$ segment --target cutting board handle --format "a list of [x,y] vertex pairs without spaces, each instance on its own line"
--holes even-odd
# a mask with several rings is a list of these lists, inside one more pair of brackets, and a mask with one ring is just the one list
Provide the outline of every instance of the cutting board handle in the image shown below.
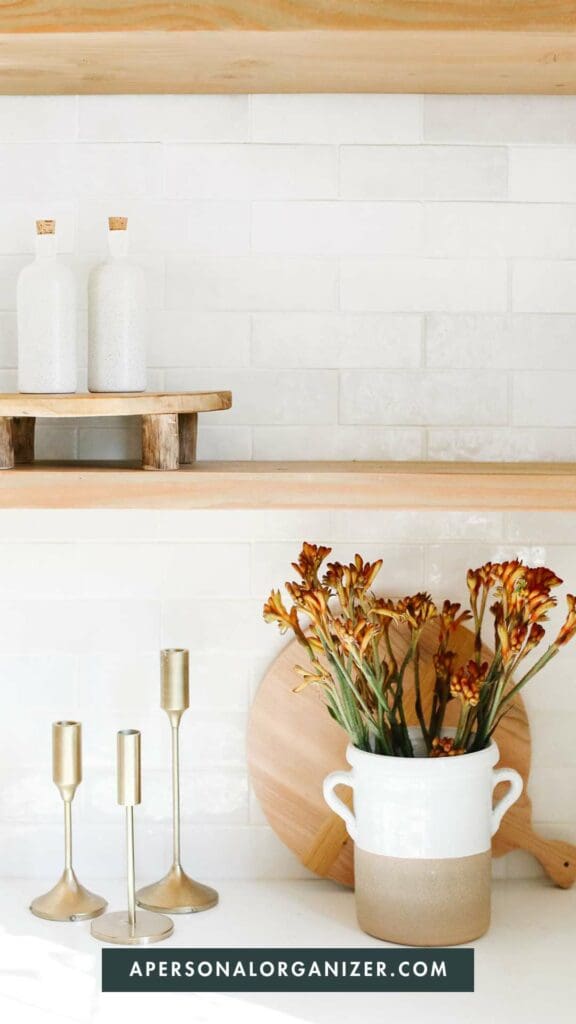
[[[308,849],[302,858],[302,863],[312,871],[322,877],[326,877],[348,839],[346,827],[342,818],[335,813],[328,812]],[[348,807],[352,807],[353,795],[351,790],[347,790],[342,801]]]
[[534,831],[518,831],[515,837],[518,846],[531,853],[539,862],[556,886],[565,889],[570,888],[576,880],[576,846],[563,841],[546,839]]

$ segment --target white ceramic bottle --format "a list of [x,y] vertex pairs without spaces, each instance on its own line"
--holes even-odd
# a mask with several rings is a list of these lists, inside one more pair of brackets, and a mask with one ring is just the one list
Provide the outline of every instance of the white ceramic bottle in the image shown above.
[[55,220],[41,220],[36,222],[36,259],[20,272],[17,287],[18,356],[18,390],[25,393],[70,393],[76,391],[76,339],[77,321],[75,276],[72,271],[57,255]]
[[109,258],[91,271],[88,286],[88,387],[91,392],[138,392],[146,389],[146,338],[147,322],[146,281],[142,268],[129,259],[127,221],[126,217],[109,217]]

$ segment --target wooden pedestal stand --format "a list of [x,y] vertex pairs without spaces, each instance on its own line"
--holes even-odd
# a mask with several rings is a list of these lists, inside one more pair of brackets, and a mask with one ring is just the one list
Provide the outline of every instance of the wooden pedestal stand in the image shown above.
[[68,418],[140,416],[142,423],[142,468],[148,470],[176,470],[181,466],[195,463],[198,422],[198,413],[222,410],[231,408],[232,398],[230,391],[220,392],[44,395],[8,394],[0,395],[0,469],[11,469],[16,465],[33,463],[35,423],[38,418]]

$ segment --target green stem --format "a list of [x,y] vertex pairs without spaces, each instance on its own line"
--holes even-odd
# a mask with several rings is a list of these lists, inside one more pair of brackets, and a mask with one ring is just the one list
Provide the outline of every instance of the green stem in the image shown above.
[[414,670],[415,706],[417,716],[428,753],[431,748],[430,736],[426,724],[424,717],[422,703],[420,683],[420,650],[418,641],[416,641],[415,647]]

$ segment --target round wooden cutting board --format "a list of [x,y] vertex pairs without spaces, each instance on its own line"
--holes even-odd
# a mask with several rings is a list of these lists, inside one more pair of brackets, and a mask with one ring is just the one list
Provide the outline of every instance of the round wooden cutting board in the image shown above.
[[[344,824],[323,802],[322,781],[330,771],[349,768],[345,758],[347,736],[328,714],[319,689],[311,685],[298,695],[292,691],[299,681],[293,666],[306,663],[306,651],[294,640],[284,649],[263,678],[253,703],[248,732],[248,762],[254,790],[274,831],[308,868],[317,874],[353,886],[353,843],[347,836]],[[498,856],[515,849],[524,849],[535,855],[554,882],[565,889],[576,880],[576,847],[564,842],[545,839],[533,831],[531,803],[527,791],[531,753],[529,723],[523,702],[519,698],[512,710],[502,721],[495,736],[501,755],[501,764],[518,770],[524,779],[524,790],[520,799],[507,813],[493,842],[493,854]],[[434,683],[433,652],[436,646],[438,624],[429,623],[422,638],[421,687],[425,714],[429,709]],[[473,634],[461,625],[452,645],[461,661],[467,660],[473,653]],[[395,655],[401,659],[406,650],[406,635],[402,627],[392,628],[392,638]],[[405,685],[408,724],[416,724],[412,679],[408,676]],[[454,725],[458,712],[458,703],[453,701],[445,724]],[[351,790],[340,788],[341,797],[351,803]]]

